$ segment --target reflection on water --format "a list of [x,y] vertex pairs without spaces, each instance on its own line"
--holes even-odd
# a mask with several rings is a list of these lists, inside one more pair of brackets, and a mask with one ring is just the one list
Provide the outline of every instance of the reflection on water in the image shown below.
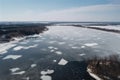
[[[0,80],[30,80],[40,80],[38,79],[47,80],[67,80],[76,80],[80,79],[80,80],[84,79],[88,80],[93,80],[91,77],[85,78],[85,76],[90,76],[84,71],[86,65],[82,63],[79,64],[83,65],[79,67],[79,65],[77,61],[81,61],[85,59],[91,58],[96,55],[101,57],[112,54],[120,54],[120,36],[119,34],[111,33],[100,31],[89,29],[82,28],[70,26],[48,26],[49,30],[43,33],[44,34],[30,36],[20,41],[14,41],[9,43],[1,44],[0,45],[0,71]],[[41,71],[46,71],[50,72],[47,70],[53,70],[54,72],[50,74],[40,74]],[[82,76],[77,75],[81,72],[82,72]],[[80,72],[75,72],[79,70],[80,67]],[[66,79],[64,74],[66,74],[67,78]],[[73,71],[70,69],[74,68]],[[14,70],[14,72],[12,71],[10,70]],[[70,79],[69,78],[70,75]]]

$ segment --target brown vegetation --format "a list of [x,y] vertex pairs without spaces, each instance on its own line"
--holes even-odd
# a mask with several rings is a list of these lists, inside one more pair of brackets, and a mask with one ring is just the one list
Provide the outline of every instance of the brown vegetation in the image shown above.
[[2,24],[4,25],[0,25],[0,42],[7,41],[13,40],[11,39],[14,37],[21,37],[29,35],[37,34],[41,33],[46,30],[48,29],[45,27],[47,25],[43,24],[12,24],[6,25]]
[[97,75],[104,80],[120,80],[120,65],[119,56],[117,55],[111,55],[111,56],[103,58],[99,58],[95,57],[95,58],[88,61],[88,68],[92,70],[93,73]]

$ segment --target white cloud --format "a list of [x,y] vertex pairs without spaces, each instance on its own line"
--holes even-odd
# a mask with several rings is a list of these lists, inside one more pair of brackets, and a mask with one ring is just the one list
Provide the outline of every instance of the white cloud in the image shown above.
[[20,21],[18,20],[22,21],[26,20],[31,21],[120,21],[120,15],[119,17],[120,11],[120,5],[114,4],[107,4],[105,5],[95,5],[91,6],[79,7],[70,9],[60,10],[51,11],[42,13],[31,11],[33,10],[29,11],[31,12],[27,11],[21,14],[12,16],[12,17],[13,18],[9,17],[5,19],[3,17],[3,20],[15,20]]

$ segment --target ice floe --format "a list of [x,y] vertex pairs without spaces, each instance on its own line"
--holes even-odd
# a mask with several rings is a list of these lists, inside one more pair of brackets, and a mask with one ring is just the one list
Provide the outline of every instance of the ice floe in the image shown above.
[[54,47],[54,50],[58,50],[58,48]]
[[47,43],[52,44],[56,42],[57,41],[50,41]]
[[69,62],[68,61],[62,58],[59,62],[58,64],[61,65],[65,65]]
[[57,60],[53,60],[53,62],[57,62]]
[[56,50],[52,49],[54,50],[50,50],[50,52],[54,52]]
[[64,54],[60,51],[56,51],[55,53],[59,55]]
[[52,80],[52,77],[48,75],[42,75],[40,78],[40,79],[45,80]]
[[52,46],[47,47],[50,49],[51,49],[55,48]]
[[10,59],[16,60],[17,59],[23,56],[21,55],[7,55],[7,56],[3,58],[3,60]]
[[12,75],[21,75],[25,73],[25,71],[18,71],[21,69],[17,67],[15,68],[8,69],[12,72]]
[[31,64],[31,68],[33,68],[37,66],[37,64]]
[[79,56],[83,56],[87,54],[83,53],[81,54],[79,54]]
[[19,68],[11,68],[10,70],[11,72],[15,72],[21,69]]
[[40,79],[45,80],[52,80],[52,77],[48,75],[54,73],[54,70],[49,70],[49,69],[46,71],[41,71],[41,75],[42,75],[40,78]]
[[96,46],[99,44],[97,43],[88,43],[84,44],[84,45],[89,47]]
[[79,49],[79,47],[72,46],[71,48],[74,49]]
[[25,73],[25,71],[19,71],[21,72],[15,72],[11,74],[13,75],[21,75]]
[[60,42],[57,44],[61,45],[65,44],[65,42]]
[[54,70],[49,70],[49,69],[46,71],[41,71],[41,74],[44,75],[50,74],[54,73]]
[[0,54],[4,54],[8,52],[9,49],[15,46],[16,46],[16,44],[12,44],[11,42],[9,43],[4,43],[0,44]]
[[81,48],[85,48],[85,46],[81,46]]
[[15,51],[17,51],[23,49],[28,49],[33,48],[38,46],[38,44],[34,44],[36,45],[28,46],[18,46],[12,49]]

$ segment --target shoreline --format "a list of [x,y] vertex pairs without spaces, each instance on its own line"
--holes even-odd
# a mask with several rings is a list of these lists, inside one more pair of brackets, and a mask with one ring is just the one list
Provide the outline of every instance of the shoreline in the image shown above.
[[47,26],[46,28],[47,24],[21,24],[23,25],[19,24],[6,24],[8,25],[2,24],[4,25],[0,25],[0,43],[12,41],[16,40],[13,38],[18,38],[31,35],[43,33],[43,32],[48,30]]

